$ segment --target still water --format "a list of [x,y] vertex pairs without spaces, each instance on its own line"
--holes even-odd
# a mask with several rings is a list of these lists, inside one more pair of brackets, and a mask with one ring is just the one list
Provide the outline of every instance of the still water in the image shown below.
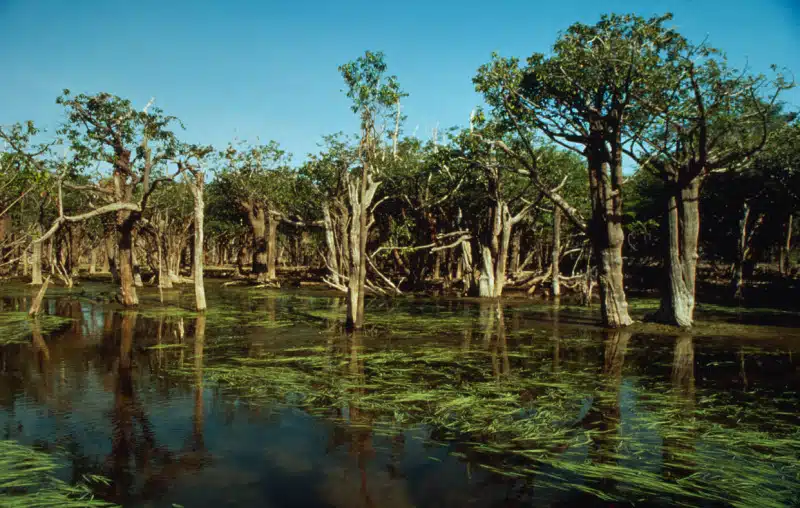
[[[191,313],[191,288],[160,294],[146,288],[140,310],[132,313],[102,301],[114,288],[90,283],[72,290],[54,289],[48,293],[44,312],[69,319],[0,344],[0,426],[2,437],[57,455],[62,479],[74,483],[93,473],[109,480],[92,486],[100,498],[126,506],[410,507],[569,506],[600,505],[783,506],[800,504],[800,436],[797,425],[800,406],[798,354],[800,317],[790,314],[774,317],[771,326],[742,325],[764,316],[710,311],[700,316],[710,321],[693,335],[644,326],[625,332],[606,332],[591,325],[597,318],[581,309],[509,301],[505,304],[453,299],[377,300],[368,303],[369,329],[357,335],[342,332],[343,300],[324,293],[256,290],[212,284],[208,290],[211,311],[204,317]],[[0,290],[0,316],[27,309],[31,289],[11,284]]]

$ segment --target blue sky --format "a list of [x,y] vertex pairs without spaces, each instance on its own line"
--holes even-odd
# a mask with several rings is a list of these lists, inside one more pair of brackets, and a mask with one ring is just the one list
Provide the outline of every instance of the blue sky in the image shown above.
[[[535,52],[547,52],[558,32],[576,21],[595,22],[603,12],[650,14],[674,12],[674,25],[687,37],[698,42],[708,35],[710,43],[725,50],[737,67],[747,62],[757,71],[766,71],[771,62],[800,73],[800,0],[549,1],[408,1],[402,2],[308,0],[303,2],[180,0],[0,0],[0,124],[31,119],[52,132],[64,116],[54,100],[63,88],[86,93],[106,91],[125,97],[142,106],[154,95],[157,105],[186,123],[185,140],[222,146],[236,136],[253,141],[275,139],[298,160],[316,149],[321,135],[339,131],[356,132],[357,121],[343,92],[337,67],[370,49],[385,51],[389,68],[410,95],[405,101],[406,130],[427,138],[438,123],[442,128],[467,122],[470,111],[479,101],[470,81],[477,67],[487,61],[492,51],[523,57]],[[790,103],[800,106],[800,91],[794,90],[785,96]]]

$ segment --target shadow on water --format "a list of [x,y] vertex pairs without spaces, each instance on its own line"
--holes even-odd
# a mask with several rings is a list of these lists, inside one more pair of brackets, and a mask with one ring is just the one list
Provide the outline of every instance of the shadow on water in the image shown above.
[[796,348],[800,341],[788,328],[722,336],[641,330],[611,331],[583,325],[585,314],[568,306],[504,305],[489,301],[425,300],[370,301],[369,327],[361,333],[344,333],[342,300],[311,292],[213,288],[207,315],[190,312],[191,291],[172,290],[161,297],[145,290],[139,312],[124,311],[99,300],[108,287],[88,284],[78,292],[54,291],[45,303],[46,315],[38,322],[14,321],[30,300],[28,289],[9,287],[0,292],[0,326],[13,327],[17,340],[0,347],[0,424],[5,438],[51,452],[63,460],[62,479],[73,483],[95,474],[110,480],[93,488],[101,498],[127,506],[359,506],[366,507],[643,505],[790,505],[800,501],[800,439],[795,420],[800,404]]

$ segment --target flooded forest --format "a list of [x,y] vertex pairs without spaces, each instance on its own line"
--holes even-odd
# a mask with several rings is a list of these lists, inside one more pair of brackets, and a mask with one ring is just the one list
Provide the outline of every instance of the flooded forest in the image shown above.
[[320,133],[317,153],[291,155],[275,140],[233,138],[223,147],[186,142],[183,123],[152,100],[141,104],[107,92],[64,91],[55,99],[62,116],[58,126],[22,121],[0,128],[0,507],[156,506],[451,507],[474,506],[800,506],[800,255],[792,243],[800,210],[800,119],[785,95],[795,85],[790,70],[774,67],[768,75],[733,66],[710,40],[690,40],[674,27],[671,16],[610,15],[554,33],[547,54],[489,55],[471,79],[481,102],[464,112],[464,123],[418,136],[402,107],[409,97],[382,51],[366,51],[338,67],[341,88],[359,128],[354,132]]

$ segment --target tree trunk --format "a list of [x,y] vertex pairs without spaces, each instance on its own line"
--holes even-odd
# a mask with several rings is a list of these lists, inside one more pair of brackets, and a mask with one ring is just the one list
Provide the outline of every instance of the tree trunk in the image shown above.
[[276,264],[278,256],[277,247],[277,232],[279,221],[270,214],[267,218],[267,232],[268,236],[267,245],[267,272],[266,276],[267,280],[272,281],[276,280]]
[[615,328],[629,326],[633,322],[628,313],[628,307],[624,287],[622,250],[624,241],[624,233],[622,225],[622,176],[621,163],[611,163],[612,174],[608,175],[609,164],[605,158],[606,149],[603,142],[590,147],[593,151],[589,158],[589,173],[592,207],[592,219],[591,228],[593,249],[598,267],[602,321],[604,326]]
[[[31,281],[31,285],[42,285],[43,281],[42,274],[42,242],[35,242],[32,246],[32,253],[31,266],[32,264]],[[42,231],[41,225],[37,225],[38,232],[38,236],[41,237]]]
[[97,249],[96,247],[92,247],[90,254],[89,273],[91,274],[95,274],[96,272],[97,258]]
[[482,271],[478,283],[478,293],[480,297],[493,297],[495,289],[494,268],[494,264],[490,248],[485,245],[481,245],[481,253]]
[[340,285],[339,268],[333,224],[330,213],[330,208],[328,204],[324,202],[323,207],[323,221],[325,232],[325,238],[327,250],[326,262],[330,275],[330,281],[335,285]]
[[266,282],[268,278],[268,245],[266,219],[264,210],[255,206],[248,214],[248,218],[250,223],[253,239],[252,267],[251,274],[258,282]]
[[138,305],[138,298],[136,292],[134,280],[133,255],[132,252],[133,244],[132,235],[133,225],[129,219],[125,219],[120,226],[120,233],[118,249],[119,272],[122,304],[126,306],[134,306]]
[[739,299],[743,298],[744,275],[743,271],[748,252],[748,238],[750,235],[748,232],[748,223],[751,210],[748,202],[744,201],[742,211],[742,216],[739,223],[740,232],[737,244],[737,252],[732,271],[731,284],[735,298]]
[[512,276],[516,276],[520,269],[521,251],[521,242],[522,236],[521,232],[517,232],[513,234],[511,244],[511,251],[509,263],[509,270]]
[[560,258],[561,244],[560,240],[561,232],[561,208],[554,205],[553,218],[552,249],[551,256],[552,296],[556,299],[560,297]]
[[352,216],[350,231],[350,248],[351,256],[350,271],[348,283],[346,327],[355,330],[362,329],[364,322],[364,303],[366,276],[366,257],[369,205],[378,185],[371,185],[368,194],[369,168],[365,160],[358,188],[351,183],[349,188]]
[[117,245],[115,245],[115,239],[116,233],[111,233],[105,239],[105,245],[106,257],[109,270],[112,276],[112,280],[115,284],[119,284],[121,280],[117,261],[119,257],[119,254],[117,250]]
[[204,285],[204,261],[203,256],[204,234],[204,175],[196,172],[194,185],[192,191],[194,198],[194,246],[193,275],[194,279],[196,302],[196,311],[203,311],[207,309]]
[[173,281],[170,274],[169,263],[169,259],[166,239],[164,234],[157,232],[156,237],[158,261],[158,287],[161,289],[171,289],[173,286]]
[[134,283],[134,287],[143,287],[143,283],[141,275],[141,271],[136,254],[136,238],[132,235],[131,257],[133,269]]
[[660,309],[655,316],[658,321],[682,327],[692,327],[695,302],[696,268],[698,256],[699,214],[699,198],[700,178],[695,178],[683,188],[673,188],[668,199],[665,219],[663,224],[664,232],[664,265],[666,273],[666,285],[661,297]]
[[781,247],[779,264],[781,275],[788,275],[791,267],[791,245],[793,229],[793,214],[790,213],[787,221],[785,243]]

